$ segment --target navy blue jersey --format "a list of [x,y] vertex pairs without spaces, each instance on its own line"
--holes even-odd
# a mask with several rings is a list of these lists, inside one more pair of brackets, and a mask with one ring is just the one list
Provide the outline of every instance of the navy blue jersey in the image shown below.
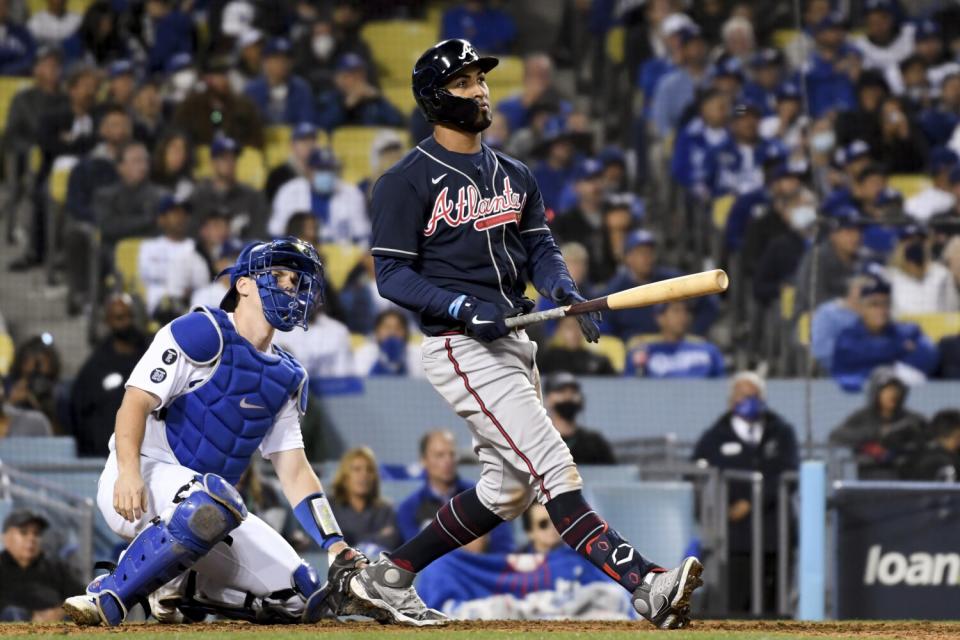
[[531,258],[531,242],[548,241],[553,248],[549,260],[535,259],[563,277],[566,273],[546,225],[543,200],[531,172],[524,164],[484,145],[476,155],[449,152],[431,137],[424,140],[379,179],[374,189],[372,202],[373,226],[372,254],[378,259],[378,281],[382,294],[420,312],[422,329],[430,336],[459,328],[459,322],[439,311],[441,304],[430,310],[425,302],[398,299],[385,289],[379,266],[384,259],[404,260],[424,280],[454,297],[464,293],[508,308],[528,310],[533,304],[524,295]]

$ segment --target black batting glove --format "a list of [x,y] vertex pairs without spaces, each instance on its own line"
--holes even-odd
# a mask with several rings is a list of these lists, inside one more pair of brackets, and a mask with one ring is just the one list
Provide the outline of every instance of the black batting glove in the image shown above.
[[464,323],[466,334],[483,342],[488,343],[507,335],[510,331],[505,322],[506,317],[516,312],[515,309],[480,300],[473,296],[468,296],[462,302],[456,315],[457,319]]
[[[587,301],[579,292],[572,281],[560,281],[551,292],[551,299],[560,306],[566,306]],[[580,314],[576,316],[582,334],[589,343],[597,343],[600,336],[599,322],[602,320],[599,311],[587,314]]]

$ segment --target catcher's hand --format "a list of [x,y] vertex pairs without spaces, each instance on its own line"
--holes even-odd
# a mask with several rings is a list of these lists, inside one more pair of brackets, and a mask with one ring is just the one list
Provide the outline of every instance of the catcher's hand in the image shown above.
[[339,552],[335,557],[328,570],[328,580],[326,584],[308,598],[304,610],[303,621],[309,623],[318,621],[324,618],[333,618],[344,614],[342,610],[349,596],[348,584],[353,575],[369,563],[368,558],[358,550],[348,547]]

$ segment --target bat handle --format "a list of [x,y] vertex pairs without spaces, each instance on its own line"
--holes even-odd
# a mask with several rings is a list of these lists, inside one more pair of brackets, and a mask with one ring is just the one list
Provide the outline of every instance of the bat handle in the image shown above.
[[569,307],[565,306],[532,313],[509,317],[505,319],[505,323],[508,328],[516,328],[523,327],[540,322],[550,320],[562,318],[567,314]]

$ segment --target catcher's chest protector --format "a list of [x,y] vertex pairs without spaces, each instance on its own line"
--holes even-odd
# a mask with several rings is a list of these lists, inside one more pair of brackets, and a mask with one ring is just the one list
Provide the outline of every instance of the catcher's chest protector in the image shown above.
[[[209,309],[204,313],[188,314],[193,322],[212,318],[223,338],[219,360],[211,377],[170,404],[165,415],[167,440],[179,463],[199,473],[216,473],[235,485],[249,463],[250,459],[289,398],[296,397],[302,403],[301,392],[306,376],[299,364],[285,352],[278,350],[279,356],[260,352],[237,333],[226,313],[218,309]],[[221,339],[215,333],[207,330],[210,341]],[[203,345],[209,352],[211,345]]]

